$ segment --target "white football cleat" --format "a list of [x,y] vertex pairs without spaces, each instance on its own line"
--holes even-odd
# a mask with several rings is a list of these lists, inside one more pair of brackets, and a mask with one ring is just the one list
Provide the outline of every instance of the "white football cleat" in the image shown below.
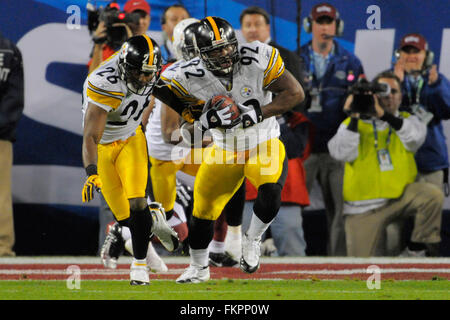
[[148,272],[146,264],[139,264],[133,261],[130,268],[130,285],[149,285],[150,281]]
[[104,266],[111,269],[116,269],[117,265],[118,258],[123,254],[124,248],[124,240],[121,233],[122,227],[116,222],[108,227],[107,230],[107,235],[102,246],[100,254],[101,259]]
[[259,262],[261,249],[261,238],[251,239],[248,238],[247,234],[244,234],[242,241],[242,256],[240,262],[240,266],[241,270],[247,273],[253,273],[258,270],[259,266]]
[[165,272],[169,271],[167,266],[158,254],[154,248],[151,242],[149,242],[149,243],[146,260],[147,262],[147,267],[150,271],[156,273]]
[[149,207],[153,222],[152,224],[151,231],[155,236],[157,236],[163,246],[169,251],[173,251],[177,249],[179,245],[179,240],[178,235],[174,229],[167,223],[166,217],[164,209],[160,203],[154,202],[149,203]]
[[205,266],[195,265],[191,264],[188,268],[186,268],[184,272],[176,279],[176,283],[199,283],[208,281],[210,278],[210,273],[209,266]]

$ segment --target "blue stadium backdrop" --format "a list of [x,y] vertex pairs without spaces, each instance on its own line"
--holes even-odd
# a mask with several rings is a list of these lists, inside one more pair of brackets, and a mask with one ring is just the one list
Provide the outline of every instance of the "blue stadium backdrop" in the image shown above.
[[[86,0],[2,0],[2,8],[0,16],[0,32],[18,45],[23,55],[25,75],[25,104],[24,115],[19,124],[17,141],[14,146],[13,189],[17,254],[96,254],[98,230],[98,199],[87,205],[81,203],[81,189],[85,179],[81,158],[81,92],[92,45],[86,24]],[[348,49],[356,53],[362,61],[368,77],[372,78],[376,73],[391,66],[393,53],[401,37],[408,32],[421,32],[428,40],[440,72],[450,78],[450,27],[448,23],[450,8],[447,1],[405,0],[388,1],[366,0],[329,0],[337,8],[345,24],[343,36],[337,40]],[[201,18],[207,15],[221,16],[229,21],[238,31],[238,38],[242,39],[240,34],[239,15],[242,10],[251,5],[258,5],[266,9],[271,15],[272,36],[277,43],[295,51],[312,37],[301,28],[301,22],[314,5],[323,1],[289,0],[234,0],[187,0],[183,1],[163,0],[150,0],[151,10],[151,22],[149,35],[160,43],[162,39],[160,17],[165,6],[181,2],[190,12],[193,17]],[[312,212],[321,212],[320,195],[313,191]],[[443,235],[447,242],[449,237],[450,222],[446,213]],[[309,228],[324,228],[324,223],[310,223]],[[314,250],[310,248],[310,254],[322,254],[321,249]],[[91,1],[99,5],[105,5],[109,1]],[[450,200],[446,199],[445,210],[450,209]],[[450,122],[446,127],[446,133],[450,136]],[[307,235],[317,231],[304,230]],[[125,0],[118,0],[119,5],[124,5]],[[446,246],[444,252],[450,252]],[[308,243],[313,247],[317,244]]]

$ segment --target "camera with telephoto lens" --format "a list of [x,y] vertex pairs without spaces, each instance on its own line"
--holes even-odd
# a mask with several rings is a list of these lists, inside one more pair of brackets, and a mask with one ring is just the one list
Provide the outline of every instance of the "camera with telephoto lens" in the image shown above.
[[387,83],[371,82],[368,81],[364,78],[360,78],[354,85],[349,88],[349,93],[353,95],[353,101],[350,107],[350,111],[353,113],[359,113],[364,116],[372,116],[376,115],[374,100],[373,94],[376,94],[381,97],[389,96],[391,89]]
[[118,50],[123,43],[128,39],[128,33],[124,23],[133,31],[139,24],[139,15],[132,13],[127,13],[120,11],[120,8],[116,1],[112,1],[107,6],[98,8],[89,1],[87,6],[88,18],[88,28],[91,35],[97,29],[99,22],[103,21],[106,28],[106,37],[98,38],[93,37],[94,43],[105,43],[115,50]]

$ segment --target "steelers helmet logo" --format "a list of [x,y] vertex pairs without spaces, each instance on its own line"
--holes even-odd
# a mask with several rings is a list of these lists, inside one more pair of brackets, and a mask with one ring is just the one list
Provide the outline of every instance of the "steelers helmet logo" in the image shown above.
[[242,97],[246,98],[250,97],[253,93],[253,89],[250,87],[246,87],[248,86],[244,87],[243,87],[240,92],[242,96]]

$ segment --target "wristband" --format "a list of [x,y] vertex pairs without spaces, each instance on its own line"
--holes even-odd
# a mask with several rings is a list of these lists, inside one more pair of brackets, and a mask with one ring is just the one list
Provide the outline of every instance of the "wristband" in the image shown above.
[[403,124],[403,119],[401,118],[396,117],[390,113],[389,112],[385,112],[383,116],[379,119],[388,122],[392,127],[394,129],[397,131],[400,130]]
[[94,37],[92,38],[94,43],[97,44],[104,44],[106,42],[107,38],[105,37]]
[[260,106],[254,106],[255,113],[257,118],[258,123],[262,122],[264,120],[263,117],[262,110]]
[[97,172],[97,165],[93,164],[89,164],[91,165],[88,165],[85,169],[87,176],[95,175],[99,174]]
[[353,117],[352,116],[349,124],[347,127],[347,129],[351,131],[356,132],[358,131],[358,120],[360,119]]

